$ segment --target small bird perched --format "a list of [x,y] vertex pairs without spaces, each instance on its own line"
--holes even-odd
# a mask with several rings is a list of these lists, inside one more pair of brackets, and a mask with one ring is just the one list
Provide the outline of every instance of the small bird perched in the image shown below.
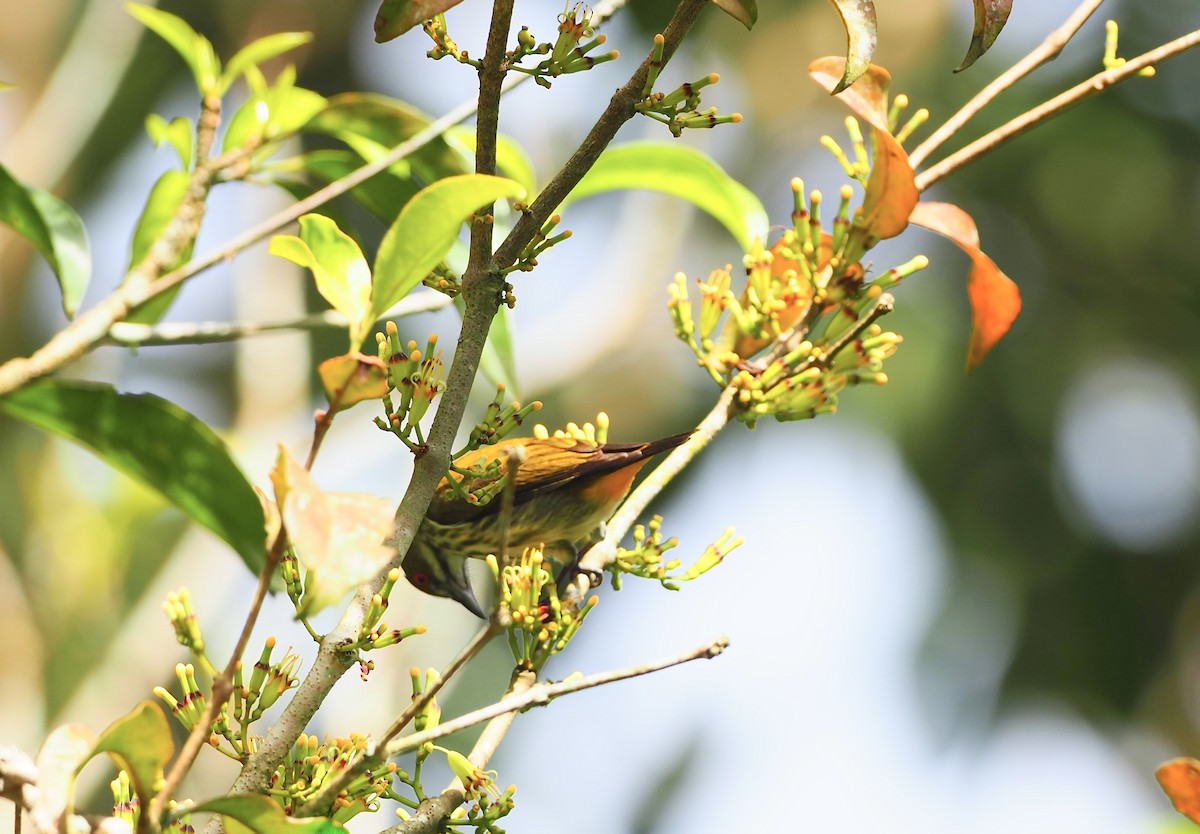
[[[655,455],[684,443],[691,432],[644,443],[628,444],[600,444],[576,437],[512,438],[470,452],[456,461],[457,468],[485,467],[496,461],[504,473],[507,448],[520,445],[526,457],[517,469],[508,528],[508,549],[516,554],[526,547],[541,546],[568,565],[576,559],[580,546],[589,544],[593,534],[627,495],[637,472]],[[426,515],[402,563],[410,584],[431,595],[454,599],[478,617],[487,617],[472,592],[467,569],[467,558],[484,558],[501,550],[504,522],[500,495],[483,506],[464,500],[461,493],[477,484],[454,471],[441,479]],[[479,479],[481,483],[495,482],[492,477]]]

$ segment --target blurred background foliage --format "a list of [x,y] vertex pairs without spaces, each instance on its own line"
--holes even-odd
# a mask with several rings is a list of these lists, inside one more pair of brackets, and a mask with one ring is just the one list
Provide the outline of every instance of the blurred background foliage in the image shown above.
[[[1013,332],[971,377],[962,374],[968,324],[965,257],[917,229],[877,250],[876,269],[926,251],[935,265],[903,288],[888,326],[906,336],[884,389],[849,391],[835,422],[861,427],[895,445],[936,521],[948,561],[914,661],[927,720],[937,740],[983,726],[1022,698],[1065,704],[1103,732],[1147,728],[1166,750],[1200,751],[1200,597],[1200,257],[1195,231],[1200,227],[1200,56],[1189,53],[1054,120],[946,179],[930,196],[959,203],[977,218],[985,250],[1021,286],[1026,306]],[[156,609],[165,553],[214,547],[149,496],[82,454],[6,420],[0,423],[0,694],[5,730],[34,745],[48,724],[77,714],[70,707],[121,631],[162,632],[157,647],[172,658],[169,632]],[[698,276],[738,254],[711,222],[667,201],[636,195],[567,216],[580,237],[545,257],[545,270],[517,280],[518,362],[526,395],[544,400],[548,425],[609,411],[617,440],[674,432],[702,414],[713,395],[668,331],[664,286],[677,269]],[[168,154],[152,155],[141,124],[148,112],[195,115],[183,65],[161,41],[141,34],[115,2],[45,1],[6,9],[0,33],[0,77],[19,86],[0,100],[0,158],[23,180],[52,189],[84,212],[98,255],[96,285],[111,285],[121,272],[139,202]],[[788,223],[792,175],[833,193],[841,180],[815,141],[822,132],[840,136],[844,112],[805,77],[808,61],[843,49],[844,35],[825,0],[761,3],[759,25],[749,36],[720,14],[707,14],[672,78],[721,72],[713,103],[746,114],[744,125],[686,139],[709,152],[764,200],[777,223]],[[238,347],[102,350],[69,372],[158,391],[228,431],[258,479],[277,435],[302,444],[312,407],[310,364],[338,350],[339,334],[315,334],[270,349],[268,339]],[[324,94],[363,89],[396,95],[437,115],[470,95],[472,72],[424,60],[420,32],[381,47],[370,42],[371,5],[351,0],[215,0],[207,3],[164,2],[228,55],[251,38],[282,30],[313,30],[317,39],[296,54],[300,83]],[[897,0],[879,5],[880,63],[936,124],[1064,19],[1074,3],[1019,4],[993,50],[968,72],[951,75],[966,48],[971,13],[967,0]],[[1106,2],[1065,54],[987,108],[957,146],[1099,69],[1105,16],[1121,21],[1121,55],[1131,56],[1200,25],[1200,12],[1190,0]],[[525,144],[543,181],[565,157],[631,63],[588,80],[591,99],[564,79],[535,107],[532,84],[514,94],[501,126]],[[61,326],[48,276],[22,242],[0,229],[0,356],[27,354]],[[273,317],[318,301],[288,266],[246,254],[207,290],[186,290],[178,307],[198,302],[203,317]],[[613,45],[631,59],[670,12],[667,0],[636,2],[610,32]],[[822,497],[858,506],[863,524],[902,525],[867,471],[842,478],[848,493]],[[213,200],[207,250],[253,219],[237,202]],[[720,442],[741,450],[757,440],[783,444],[814,429],[809,423],[751,435],[736,426]],[[806,495],[823,487],[797,453],[779,457]],[[450,32],[474,53],[481,24],[460,8]],[[420,342],[431,328],[453,343],[446,315],[406,323]],[[761,489],[753,475],[707,472],[736,493]],[[135,661],[155,683],[170,669],[150,647]],[[763,493],[763,512],[788,513],[799,498]],[[84,72],[46,86],[63,59]],[[541,4],[535,30],[545,38],[553,5]],[[670,138],[638,123],[621,135]],[[221,585],[222,557],[212,556],[209,585]],[[904,588],[906,566],[898,561],[887,581]],[[1143,771],[1152,754],[1129,752]],[[387,488],[398,494],[403,478],[392,473]]]

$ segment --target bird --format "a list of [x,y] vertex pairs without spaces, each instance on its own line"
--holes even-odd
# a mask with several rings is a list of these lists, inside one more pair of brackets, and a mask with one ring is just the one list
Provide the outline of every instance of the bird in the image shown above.
[[[637,472],[654,456],[684,443],[691,431],[643,443],[603,444],[573,436],[508,438],[469,452],[456,460],[456,469],[478,468],[481,472],[495,462],[503,474],[510,448],[519,447],[526,453],[512,486],[512,510],[508,520],[507,547],[518,554],[525,547],[540,547],[568,566],[576,562],[581,544],[586,547],[598,540],[592,537],[629,492]],[[481,619],[487,616],[473,594],[468,573],[468,560],[499,553],[504,535],[503,502],[499,494],[482,506],[464,499],[463,492],[496,482],[497,475],[466,476],[453,471],[442,478],[402,564],[409,583],[426,594],[453,599]]]

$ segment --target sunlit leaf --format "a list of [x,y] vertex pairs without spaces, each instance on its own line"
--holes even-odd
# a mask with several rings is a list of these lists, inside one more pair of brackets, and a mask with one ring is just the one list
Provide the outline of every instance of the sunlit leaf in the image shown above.
[[[529,193],[537,192],[536,179],[531,160],[522,147],[512,138],[500,133],[496,138],[496,168],[498,173],[516,181]],[[460,126],[450,129],[449,136],[461,143],[468,153],[473,154],[476,147],[476,134],[473,128]]]
[[193,128],[190,120],[184,116],[177,117],[168,123],[162,116],[153,113],[146,117],[145,127],[150,138],[156,147],[160,147],[163,143],[169,143],[175,151],[181,162],[184,169],[190,168],[193,154]]
[[608,148],[570,194],[564,204],[596,194],[615,190],[642,189],[656,191],[685,199],[709,214],[726,228],[745,251],[749,251],[755,239],[765,239],[769,225],[767,214],[760,201],[747,189],[731,177],[708,156],[685,145],[650,142],[636,142]]
[[1200,824],[1200,762],[1193,758],[1184,757],[1171,760],[1159,766],[1154,774],[1164,792],[1171,801],[1176,810],[1194,823]]
[[[162,174],[153,187],[136,225],[131,246],[130,267],[140,263],[155,240],[161,235],[177,212],[185,197],[190,184],[190,175],[185,170],[173,169]],[[155,324],[172,304],[180,289],[176,287],[151,299],[137,308],[125,319],[132,323]],[[164,265],[166,271],[176,268],[190,259],[192,248],[190,244],[172,263]]]
[[392,531],[394,504],[387,499],[361,494],[321,492],[305,469],[281,447],[271,476],[284,527],[303,567],[309,572],[299,615],[310,616],[339,601],[354,588],[377,574],[389,562],[391,550],[382,543]]
[[271,254],[285,258],[312,271],[319,292],[333,308],[342,314],[349,322],[350,348],[355,351],[361,344],[373,320],[371,316],[371,276],[369,267],[358,245],[329,218],[319,214],[306,214],[299,219],[300,236],[277,235],[272,238],[269,249]]
[[752,29],[757,20],[758,13],[756,0],[712,0],[721,10],[745,26],[748,30]]
[[234,114],[230,121],[223,140],[223,150],[227,151],[255,142],[276,142],[299,131],[327,106],[327,100],[317,93],[302,87],[294,86],[294,67],[285,72],[281,72],[273,85],[248,99]]
[[151,487],[177,508],[231,545],[253,572],[258,573],[264,562],[264,534],[262,510],[251,486],[231,458],[223,442],[203,422],[172,403],[150,394],[120,394],[108,385],[66,380],[41,380],[0,398],[0,410],[25,422],[86,446],[112,467]]
[[968,50],[962,62],[954,71],[959,72],[969,67],[990,48],[1005,25],[1012,8],[1012,0],[973,0],[974,10],[974,23],[972,35]]
[[874,131],[873,155],[871,171],[865,191],[863,206],[863,221],[872,243],[897,236],[908,226],[910,216],[919,199],[914,172],[902,147],[887,130],[876,127]]
[[11,227],[30,242],[48,262],[58,281],[61,291],[64,311],[68,318],[73,318],[83,297],[91,276],[91,257],[85,230],[79,216],[64,202],[47,191],[19,183],[6,168],[0,165],[0,222]]
[[217,81],[219,66],[212,44],[197,32],[181,18],[153,7],[126,2],[126,9],[135,18],[169,44],[184,60],[190,69],[202,95],[218,94]]
[[228,823],[232,820],[254,834],[340,834],[345,831],[340,825],[326,818],[297,819],[286,815],[277,803],[268,797],[257,795],[239,795],[213,799],[185,809],[187,813],[219,813],[225,820],[232,834],[233,829]]
[[92,754],[107,753],[129,774],[134,790],[141,802],[142,807],[146,807],[156,792],[166,764],[174,752],[174,744],[169,723],[158,704],[144,700],[129,713],[115,721],[101,733]]
[[910,219],[911,223],[933,231],[953,241],[971,258],[972,266],[968,281],[968,293],[973,315],[973,323],[967,362],[968,371],[976,367],[1001,338],[1008,332],[1021,310],[1021,300],[1018,288],[979,247],[979,237],[976,225],[970,215],[953,204],[933,202],[921,202],[915,208]]
[[387,368],[378,357],[355,352],[327,359],[318,366],[318,374],[328,402],[335,411],[340,411],[367,400],[380,400],[389,392]]
[[97,736],[93,730],[83,724],[67,724],[55,728],[46,739],[36,757],[38,776],[36,788],[31,791],[30,809],[37,831],[50,831],[68,830],[66,826],[59,825],[63,815],[73,809],[75,778],[79,770],[90,758]]
[[[374,216],[386,225],[394,221],[403,207],[419,190],[419,186],[409,177],[397,176],[393,167],[374,176],[352,189],[349,194]],[[333,149],[313,152],[281,161],[272,165],[264,173],[284,185],[277,175],[290,172],[302,172],[321,183],[327,183],[341,178],[365,164],[364,160],[354,151]],[[301,199],[316,190],[316,185],[301,184],[293,181],[287,184],[288,190]]]
[[[432,121],[428,115],[403,102],[383,96],[363,93],[347,93],[329,98],[327,107],[307,125],[303,130],[333,136],[348,145],[367,161],[373,161],[428,127]],[[437,138],[410,154],[399,164],[404,167],[395,173],[407,176],[410,170],[427,184],[444,177],[469,173],[471,169],[465,165],[460,155],[451,149],[444,140]]]
[[832,90],[834,94],[838,93],[854,84],[868,69],[877,45],[877,31],[875,10],[872,0],[830,0],[840,15],[847,33],[847,57],[842,76]]
[[422,190],[405,206],[380,243],[374,266],[374,286],[372,300],[372,314],[377,317],[414,289],[447,254],[457,238],[460,229],[469,214],[500,199],[524,197],[525,193],[519,184],[509,179],[482,175],[464,175],[440,180]]
[[255,40],[238,51],[228,62],[222,73],[218,87],[219,94],[223,94],[247,69],[307,43],[312,40],[312,34],[305,32],[282,32],[269,35]]
[[846,62],[843,57],[829,56],[812,61],[809,66],[809,75],[826,90],[837,95],[853,112],[873,125],[886,130],[888,126],[889,96],[891,77],[887,70],[872,63],[853,86],[839,93],[836,87],[845,74]]
[[424,21],[432,18],[459,4],[463,0],[383,0],[374,22],[375,39],[378,44],[392,40]]

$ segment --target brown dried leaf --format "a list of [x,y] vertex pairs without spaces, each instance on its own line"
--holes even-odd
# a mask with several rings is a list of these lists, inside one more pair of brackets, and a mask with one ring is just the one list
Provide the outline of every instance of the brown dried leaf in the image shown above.
[[886,130],[888,126],[889,94],[891,79],[890,73],[881,66],[871,64],[853,87],[838,93],[839,80],[845,76],[846,59],[835,56],[828,56],[813,61],[809,66],[809,75],[825,89],[838,96],[852,111],[872,125]]
[[830,0],[840,15],[847,33],[847,56],[842,75],[832,91],[836,95],[856,82],[868,69],[876,48],[877,40],[876,16],[872,0]]
[[756,0],[711,0],[716,5],[727,14],[745,26],[748,30],[752,29],[757,20],[758,13]]
[[962,62],[954,71],[959,72],[969,67],[990,48],[1007,21],[1012,8],[1012,0],[973,0],[974,8],[974,24],[972,36],[967,53]]
[[463,0],[383,0],[374,22],[375,39],[377,43],[384,43],[397,37],[424,21],[432,18],[459,4]]
[[966,370],[973,370],[1008,331],[1022,309],[1019,288],[979,248],[979,235],[973,219],[962,209],[952,204],[933,202],[921,202],[915,207],[910,218],[911,223],[933,231],[951,240],[966,252],[973,262],[968,281],[968,293],[973,315],[973,323]]

